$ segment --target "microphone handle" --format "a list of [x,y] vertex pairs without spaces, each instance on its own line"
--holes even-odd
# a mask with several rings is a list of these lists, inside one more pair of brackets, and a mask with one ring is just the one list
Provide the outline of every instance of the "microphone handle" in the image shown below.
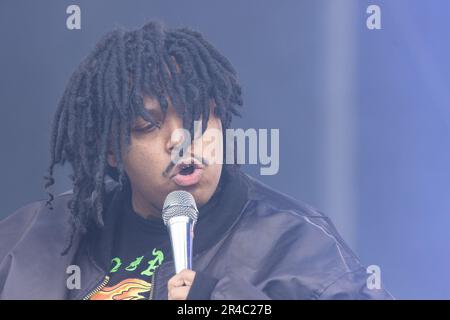
[[177,216],[169,219],[167,226],[170,236],[175,267],[175,272],[178,273],[184,269],[192,269],[192,255],[193,235],[194,221],[187,216]]

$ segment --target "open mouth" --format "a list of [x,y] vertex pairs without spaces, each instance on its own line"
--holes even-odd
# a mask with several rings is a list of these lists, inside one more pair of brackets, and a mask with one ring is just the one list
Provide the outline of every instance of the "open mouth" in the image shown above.
[[196,169],[194,164],[189,164],[185,165],[182,165],[182,167],[180,171],[179,172],[180,175],[182,175],[186,176],[192,174],[194,171]]
[[200,180],[202,176],[203,170],[203,165],[199,163],[192,161],[188,161],[190,162],[185,161],[176,165],[174,169],[174,173],[170,179],[176,184],[183,187],[189,186],[197,184]]

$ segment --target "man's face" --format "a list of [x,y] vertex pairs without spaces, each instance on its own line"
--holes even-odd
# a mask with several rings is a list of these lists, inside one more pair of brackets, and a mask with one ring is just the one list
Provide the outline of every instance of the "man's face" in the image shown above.
[[[143,119],[139,117],[131,129],[131,141],[127,154],[122,147],[122,158],[125,170],[130,180],[132,192],[132,202],[134,210],[143,217],[154,216],[159,218],[166,195],[175,190],[184,190],[190,192],[194,197],[198,207],[204,205],[212,196],[218,185],[222,169],[222,165],[201,151],[202,149],[195,147],[200,143],[211,145],[211,141],[203,141],[207,133],[195,140],[176,164],[172,162],[171,155],[175,148],[179,148],[182,140],[180,135],[174,135],[175,130],[183,129],[182,120],[170,103],[165,116],[161,110],[159,103],[155,98],[144,97],[144,105],[158,123],[160,128],[154,127]],[[221,120],[210,111],[207,130],[222,130]],[[114,157],[110,152],[108,156],[108,161],[111,166],[117,166]],[[212,142],[218,144],[217,148],[221,148],[222,140]],[[195,166],[180,165],[194,162]]]

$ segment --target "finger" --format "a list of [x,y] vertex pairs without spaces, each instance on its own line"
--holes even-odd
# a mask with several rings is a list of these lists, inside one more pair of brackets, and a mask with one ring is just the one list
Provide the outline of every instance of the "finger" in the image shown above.
[[168,282],[168,288],[169,292],[172,288],[183,286],[184,284],[184,280],[181,276],[180,274],[175,274]]
[[186,300],[189,293],[191,287],[189,286],[184,286],[180,287],[176,287],[169,291],[168,295],[168,299],[171,300]]
[[196,274],[194,271],[187,269],[183,269],[178,275],[183,279],[185,285],[191,286],[194,280]]
[[187,286],[192,286],[192,284],[195,278],[195,272],[191,270],[187,269],[184,269],[172,277],[168,282],[168,291],[176,287]]

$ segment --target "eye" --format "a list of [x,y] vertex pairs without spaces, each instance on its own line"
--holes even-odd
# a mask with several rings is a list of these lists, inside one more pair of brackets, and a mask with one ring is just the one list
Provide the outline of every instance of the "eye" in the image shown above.
[[139,133],[148,133],[154,131],[155,129],[159,129],[161,128],[161,124],[159,123],[146,123],[145,125],[137,126],[133,128],[133,131]]

